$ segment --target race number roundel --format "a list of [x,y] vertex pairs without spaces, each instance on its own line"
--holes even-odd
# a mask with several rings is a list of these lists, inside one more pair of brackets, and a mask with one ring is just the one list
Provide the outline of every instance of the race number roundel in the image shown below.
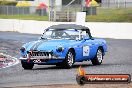
[[90,49],[89,46],[83,46],[83,56],[89,56]]

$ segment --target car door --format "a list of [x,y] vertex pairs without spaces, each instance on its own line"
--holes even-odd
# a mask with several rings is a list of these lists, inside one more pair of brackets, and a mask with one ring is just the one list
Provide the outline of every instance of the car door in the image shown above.
[[96,44],[94,39],[89,37],[89,35],[87,32],[83,38],[82,47],[82,56],[84,60],[88,60],[89,59],[94,58],[94,57],[96,53]]
[[94,57],[96,53],[96,47],[95,43],[93,39],[87,39],[89,40],[85,40],[85,42],[84,42],[82,47],[84,47],[82,49],[83,53],[84,54],[82,54],[84,59],[87,60],[93,58],[94,58]]

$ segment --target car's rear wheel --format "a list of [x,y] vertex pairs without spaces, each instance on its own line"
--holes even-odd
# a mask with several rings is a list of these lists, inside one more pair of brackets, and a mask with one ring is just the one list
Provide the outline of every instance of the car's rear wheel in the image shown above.
[[72,50],[69,50],[66,56],[64,63],[64,67],[69,68],[71,68],[73,66],[74,62],[74,54]]
[[103,52],[101,48],[100,47],[97,51],[95,58],[91,60],[92,64],[95,65],[101,65],[102,64],[103,56]]
[[27,62],[21,61],[22,67],[25,69],[32,69],[34,65],[33,63],[29,63]]

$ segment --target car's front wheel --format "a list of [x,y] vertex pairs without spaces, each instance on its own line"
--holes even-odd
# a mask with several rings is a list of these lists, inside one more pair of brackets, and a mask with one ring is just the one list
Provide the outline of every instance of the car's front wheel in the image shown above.
[[27,62],[21,61],[22,67],[25,69],[32,69],[34,65],[33,63],[29,63]]
[[102,63],[103,58],[103,54],[102,49],[99,48],[97,51],[95,58],[91,60],[92,64],[95,65],[101,65]]
[[71,68],[73,66],[74,62],[74,54],[72,50],[69,50],[67,54],[65,59],[64,64],[66,68]]

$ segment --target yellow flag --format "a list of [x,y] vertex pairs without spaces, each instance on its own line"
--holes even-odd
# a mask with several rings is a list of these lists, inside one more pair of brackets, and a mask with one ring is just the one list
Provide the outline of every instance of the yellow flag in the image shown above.
[[91,0],[93,1],[90,1],[89,5],[90,3],[90,6],[99,6],[99,5],[95,0]]
[[26,1],[25,1],[21,1],[17,3],[16,6],[19,7],[27,7],[32,5],[28,2]]

